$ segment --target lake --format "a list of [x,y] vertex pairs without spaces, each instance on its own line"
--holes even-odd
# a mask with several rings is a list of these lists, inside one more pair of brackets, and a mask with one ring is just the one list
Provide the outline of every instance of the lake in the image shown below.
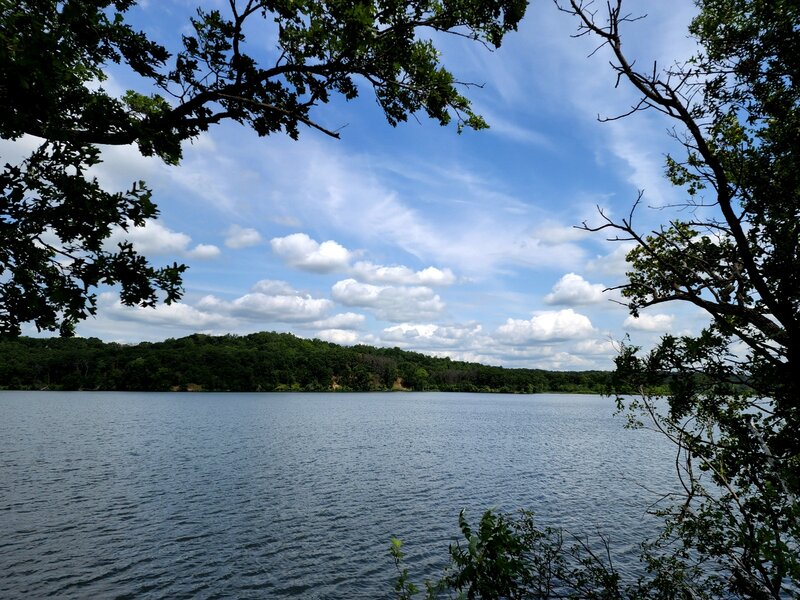
[[436,575],[446,561],[448,544],[458,536],[458,513],[463,507],[474,522],[485,509],[533,509],[541,524],[560,525],[575,533],[608,533],[625,569],[642,537],[657,532],[657,521],[645,515],[648,506],[673,485],[673,451],[666,441],[650,431],[625,431],[611,399],[595,396],[420,393],[332,394],[187,394],[0,392],[0,598],[119,598],[390,598],[395,570],[388,551],[391,535],[404,539],[409,570],[417,581]]

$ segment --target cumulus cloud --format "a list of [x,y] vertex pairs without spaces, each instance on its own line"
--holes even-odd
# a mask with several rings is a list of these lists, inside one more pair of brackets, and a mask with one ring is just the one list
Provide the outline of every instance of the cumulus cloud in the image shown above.
[[114,320],[131,321],[164,327],[187,328],[195,331],[209,329],[221,329],[230,328],[235,325],[235,320],[212,312],[201,310],[184,303],[178,302],[169,305],[161,304],[154,307],[125,306],[112,294],[105,293],[101,296],[102,308],[102,314]]
[[405,266],[386,266],[376,265],[369,262],[357,262],[352,268],[350,272],[352,276],[362,282],[374,284],[407,285],[436,286],[446,286],[454,284],[457,278],[449,268],[441,269],[431,266],[416,272]]
[[203,296],[197,303],[197,307],[205,311],[251,321],[268,321],[288,323],[306,323],[325,319],[334,303],[327,299],[301,295],[286,282],[275,280],[260,280],[251,288],[251,292],[231,301],[224,300],[212,295]]
[[127,232],[118,226],[114,228],[111,235],[106,244],[113,247],[126,240],[132,243],[135,250],[147,256],[168,255],[175,255],[201,259],[213,258],[219,255],[221,251],[216,246],[208,244],[199,244],[191,247],[191,237],[184,233],[174,231],[154,220],[146,220],[143,227],[130,226]]
[[357,313],[348,312],[334,315],[326,319],[318,321],[312,323],[311,326],[323,330],[352,330],[360,328],[365,322],[365,316]]
[[382,341],[402,345],[411,344],[416,348],[449,347],[456,345],[470,345],[482,331],[481,325],[477,324],[462,326],[442,326],[434,324],[424,324],[402,323],[384,329],[380,337]]
[[232,300],[223,299],[213,295],[206,295],[192,305],[185,303],[174,303],[170,305],[159,305],[155,308],[127,307],[122,305],[114,294],[108,293],[101,295],[102,314],[116,321],[127,321],[158,326],[162,325],[194,331],[206,330],[233,331],[252,328],[253,322],[261,329],[269,323],[287,323],[306,328],[349,330],[358,328],[364,321],[364,316],[354,313],[344,313],[328,317],[334,304],[331,300],[299,294],[283,281],[263,280],[256,283],[250,292]]
[[187,252],[187,255],[193,258],[204,259],[210,259],[219,256],[221,252],[217,246],[209,244],[197,244],[194,248]]
[[360,342],[359,335],[354,331],[339,329],[324,329],[316,332],[316,337],[322,340],[341,345],[354,345]]
[[530,320],[509,319],[497,329],[495,336],[497,340],[503,343],[514,345],[520,345],[533,342],[550,341],[560,341],[590,336],[594,333],[594,329],[589,318],[570,309],[555,311],[546,311],[535,314]]
[[289,265],[300,269],[320,273],[329,273],[346,269],[349,263],[351,255],[350,251],[331,239],[320,244],[304,233],[296,233],[285,237],[272,239],[270,243],[274,252],[278,255]]
[[568,273],[563,276],[554,286],[551,293],[547,294],[544,299],[547,304],[574,306],[597,303],[604,300],[603,292],[606,286],[599,284],[592,284],[588,282],[580,275],[573,273]]
[[558,352],[547,358],[538,362],[536,367],[551,370],[587,370],[597,368],[597,365],[592,360],[566,352]]
[[663,332],[671,329],[674,321],[674,316],[660,313],[658,314],[642,314],[638,317],[628,316],[622,325],[627,328],[643,331],[654,332]]
[[433,324],[414,324],[405,323],[389,327],[383,330],[382,339],[388,341],[402,341],[415,340],[421,338],[432,338],[439,326]]
[[282,295],[296,295],[297,293],[291,285],[285,281],[264,279],[257,282],[252,287],[251,291],[273,296]]
[[131,227],[127,232],[119,228],[115,228],[110,240],[114,242],[127,240],[131,242],[137,251],[148,254],[178,254],[186,251],[191,241],[191,237],[186,234],[173,231],[153,220],[148,220],[143,227]]
[[[562,369],[609,369],[612,365],[610,359],[613,353],[613,346],[608,342],[604,343],[596,339],[583,340],[575,344],[575,348],[564,346],[565,339],[534,339],[525,328],[519,328],[513,333],[518,334],[518,343],[511,343],[497,334],[487,336],[480,324],[452,325],[447,326],[430,323],[401,323],[384,329],[380,335],[380,344],[392,345],[424,352],[429,355],[485,364],[504,365],[512,367]],[[585,334],[592,336],[597,334],[584,324],[582,329]],[[550,333],[539,331],[536,338],[548,338]],[[543,321],[540,317],[535,326],[542,326]],[[574,330],[569,335],[576,335]],[[578,322],[580,332],[580,318]]]
[[297,268],[318,273],[346,272],[353,278],[361,282],[369,284],[411,286],[448,286],[456,283],[456,276],[449,268],[442,269],[432,266],[416,271],[404,265],[385,266],[366,261],[359,261],[351,266],[350,262],[355,254],[334,240],[330,240],[320,243],[303,233],[296,233],[280,238],[274,238],[270,241],[273,251],[288,264]]
[[294,323],[318,320],[331,310],[332,304],[331,300],[306,297],[295,295],[269,295],[258,292],[252,292],[231,301],[224,301],[212,295],[202,297],[196,306],[204,310],[254,321],[268,321]]
[[225,245],[231,248],[236,249],[258,245],[262,242],[262,238],[259,232],[252,228],[244,228],[235,224],[229,227],[226,231]]
[[409,321],[418,318],[429,318],[441,314],[444,309],[444,304],[438,295],[427,287],[409,287],[379,286],[370,284],[360,283],[354,279],[350,278],[335,283],[332,289],[332,298],[345,306],[353,306],[371,309],[381,319],[394,322]]

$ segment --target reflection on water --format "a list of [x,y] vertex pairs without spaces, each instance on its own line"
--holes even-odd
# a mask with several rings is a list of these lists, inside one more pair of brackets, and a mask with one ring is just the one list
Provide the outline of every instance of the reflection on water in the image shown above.
[[556,395],[516,396],[471,394],[177,394],[0,392],[0,597],[117,598],[390,598],[393,566],[387,552],[390,535],[405,539],[409,569],[418,577],[435,575],[446,560],[448,543],[457,536],[457,514],[462,507],[475,520],[485,508],[534,509],[541,524],[557,524],[577,532],[604,531],[618,551],[629,551],[657,525],[644,511],[672,482],[670,449],[663,440],[648,432],[623,430],[623,417],[613,417],[613,401],[601,397]]

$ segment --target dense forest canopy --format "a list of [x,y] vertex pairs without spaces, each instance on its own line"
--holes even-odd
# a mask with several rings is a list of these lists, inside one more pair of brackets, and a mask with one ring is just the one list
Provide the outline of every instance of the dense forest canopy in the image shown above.
[[94,338],[21,338],[0,341],[0,389],[104,390],[157,391],[175,390],[234,391],[371,391],[393,390],[528,393],[549,392],[602,392],[609,387],[611,373],[599,371],[579,372],[553,372],[531,369],[510,369],[428,356],[395,348],[379,348],[362,345],[347,347],[323,341],[302,339],[286,333],[263,332],[244,336],[213,336],[197,334],[164,342],[129,345],[106,343]]

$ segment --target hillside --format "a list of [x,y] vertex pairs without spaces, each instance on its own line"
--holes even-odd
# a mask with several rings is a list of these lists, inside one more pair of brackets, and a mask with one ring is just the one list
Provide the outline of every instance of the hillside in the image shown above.
[[21,338],[0,341],[0,389],[103,390],[156,391],[178,390],[227,391],[341,391],[422,390],[528,393],[551,392],[576,392],[599,393],[605,391],[611,376],[610,372],[554,372],[532,369],[509,369],[428,356],[395,348],[377,348],[363,345],[346,347],[318,340],[301,339],[290,334],[264,332],[243,336],[211,336],[198,334],[162,342],[131,345],[104,342],[95,338]]

